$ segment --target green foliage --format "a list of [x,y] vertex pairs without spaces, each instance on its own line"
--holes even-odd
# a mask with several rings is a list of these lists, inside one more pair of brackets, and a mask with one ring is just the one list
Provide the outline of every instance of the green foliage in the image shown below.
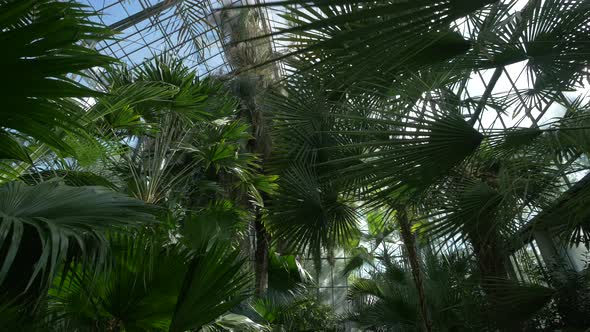
[[[134,68],[106,67],[95,90],[76,81],[115,61],[85,45],[112,37],[108,28],[92,22],[88,9],[71,1],[31,0],[0,0],[0,68],[6,76],[0,86],[3,102],[0,115],[0,181],[19,180],[0,186],[0,289],[14,298],[0,305],[3,328],[48,329],[71,331],[110,331],[335,330],[337,317],[300,283],[306,279],[295,254],[311,254],[318,263],[321,253],[343,248],[349,254],[344,276],[369,266],[376,271],[353,282],[348,296],[354,310],[348,317],[365,330],[431,330],[465,331],[521,330],[525,327],[550,328],[534,314],[554,311],[566,327],[586,328],[587,288],[587,272],[552,275],[549,288],[510,280],[505,260],[522,242],[522,229],[543,230],[567,240],[568,244],[590,246],[588,174],[568,189],[572,176],[587,172],[589,105],[582,97],[572,100],[563,93],[587,84],[590,11],[587,2],[563,0],[528,1],[520,11],[516,0],[375,1],[361,0],[281,1],[229,9],[219,13],[227,61],[239,71],[231,83],[200,77],[171,54],[157,56]],[[269,260],[269,292],[248,302],[256,313],[237,314],[236,307],[248,298],[251,281],[245,262],[248,226],[256,223],[256,251],[266,244],[266,231],[282,254],[255,255]],[[412,270],[392,259],[388,248],[396,240],[395,210],[408,209],[403,241]],[[258,6],[286,6],[284,30],[265,35]],[[276,87],[266,88],[275,76],[270,36],[288,44],[290,49],[277,57],[285,61],[288,75]],[[449,244],[465,248],[467,257],[430,254],[425,246],[446,251]],[[525,89],[513,83],[507,66],[523,64]],[[196,1],[178,3],[183,20],[196,20]],[[535,115],[563,105],[565,115],[554,121]],[[483,95],[474,97],[469,81],[484,80]],[[510,119],[514,123],[502,129],[487,118]],[[499,88],[505,76],[513,86],[507,92]],[[362,234],[358,226],[367,221],[368,234]],[[158,206],[148,212],[145,203]],[[239,98],[230,97],[228,85]],[[185,26],[181,34],[195,32]],[[412,254],[416,242],[422,250]],[[164,223],[152,223],[154,215]]]
[[244,211],[239,209],[230,201],[213,201],[206,207],[198,211],[192,212],[184,222],[182,233],[188,246],[199,247],[204,244],[209,243],[213,239],[229,243],[237,238],[242,236],[247,225],[246,221],[248,215]]
[[152,236],[145,235],[117,236],[110,239],[113,250],[112,267],[108,272],[78,268],[61,275],[50,292],[48,305],[49,311],[48,319],[56,326],[65,326],[78,330],[103,330],[111,328],[123,329],[127,331],[184,331],[198,328],[212,322],[247,297],[246,285],[250,282],[248,274],[242,270],[243,260],[238,259],[238,253],[215,241],[197,250],[190,250],[178,245],[166,245]]
[[[23,271],[15,271],[10,268],[21,259],[25,265],[34,264],[29,273],[18,277],[27,283],[27,289],[37,277],[43,281],[51,280],[62,263],[76,257],[84,257],[93,265],[104,267],[106,263],[105,259],[108,249],[106,238],[108,232],[144,225],[153,220],[142,202],[101,187],[74,187],[66,186],[54,181],[31,186],[16,182],[12,182],[0,187],[0,215],[1,219],[0,242],[5,251],[0,272],[0,280],[4,281],[8,275]],[[18,254],[29,246],[40,251],[31,253],[27,249],[23,255]]]
[[590,176],[587,175],[556,200],[545,206],[547,209],[535,217],[531,222],[540,229],[544,229],[556,232],[562,236],[570,245],[579,245],[583,244],[586,248],[590,248],[590,239],[588,233],[589,226],[587,221],[590,212],[587,207],[586,203],[590,197],[590,192],[588,184],[590,180]]
[[[135,104],[131,110],[122,110],[122,112],[132,111],[133,115],[124,115],[125,118],[136,119],[139,115],[146,123],[154,123],[167,114],[173,113],[190,121],[202,121],[211,120],[230,115],[236,103],[221,88],[220,83],[210,79],[199,79],[196,73],[191,71],[181,60],[168,53],[164,53],[145,61],[139,66],[130,71],[124,67],[109,68],[104,78],[107,84],[106,88],[111,90],[118,91],[134,85],[156,85],[170,90],[170,95],[162,98],[152,97]],[[105,120],[113,122],[119,114],[114,114]]]
[[214,320],[247,298],[249,294],[247,287],[251,281],[249,274],[242,269],[245,260],[241,258],[238,251],[227,248],[225,243],[214,243],[206,250],[202,249],[196,252],[189,263],[188,270],[178,297],[169,332],[179,332],[191,329],[197,329]]
[[[571,90],[577,85],[581,84],[584,68],[588,63],[587,50],[588,44],[587,25],[590,20],[590,16],[587,5],[582,3],[573,3],[562,0],[553,0],[549,1],[534,1],[526,9],[526,15],[529,15],[529,23],[523,28],[516,28],[523,23],[515,19],[496,25],[486,38],[485,46],[493,56],[491,63],[495,66],[528,60],[527,67],[531,74],[538,75],[534,87],[535,91],[544,90]],[[521,42],[515,43],[508,41],[517,39]]]
[[[334,84],[359,84],[359,82],[370,82],[374,78],[386,80],[394,78],[401,72],[411,72],[443,61],[466,52],[471,44],[449,28],[450,23],[481,8],[492,1],[474,1],[468,3],[464,1],[418,1],[410,3],[393,1],[379,2],[360,0],[343,3],[329,0],[293,6],[288,14],[284,16],[290,26],[276,33],[279,39],[294,44],[294,50],[283,57],[296,55],[305,61],[305,69],[322,67],[326,76],[335,76]],[[275,2],[271,5],[295,4],[296,2]]]
[[[130,331],[165,330],[170,323],[171,318],[182,283],[183,277],[187,270],[186,265],[187,255],[179,247],[162,248],[160,244],[145,236],[115,236],[110,243],[113,253],[112,268],[107,273],[79,268],[62,275],[56,282],[49,294],[49,311],[55,313],[56,323],[80,329],[91,329],[95,326],[107,329],[113,324]],[[93,275],[99,273],[98,277]]]
[[321,303],[318,300],[310,299],[309,300],[300,302],[291,309],[296,313],[291,318],[291,324],[285,324],[288,326],[283,330],[288,331],[336,331],[337,319],[332,307]]
[[2,324],[2,328],[8,331],[13,330],[24,329],[28,331],[35,331],[35,322],[27,321],[27,317],[23,312],[25,311],[23,307],[16,304],[7,299],[4,298],[0,300],[0,315]]
[[61,180],[65,185],[78,187],[83,186],[96,186],[105,187],[114,190],[118,187],[108,179],[97,174],[88,171],[62,170],[57,169],[55,170],[51,170],[38,172],[35,174],[27,174],[22,177],[24,182],[30,185],[36,184],[38,182],[44,182],[52,179]]
[[313,172],[304,168],[294,168],[285,173],[279,183],[279,189],[277,197],[271,202],[274,208],[267,224],[269,231],[291,249],[297,252],[306,250],[317,256],[322,248],[331,249],[339,245],[345,245],[358,236],[357,224],[358,220],[358,214],[350,201],[338,194],[336,188],[321,184]]
[[[442,257],[426,253],[423,264],[425,294],[434,329],[446,331],[484,331],[502,329],[513,324],[530,319],[532,315],[549,301],[553,291],[544,287],[490,279],[483,287],[477,284],[475,276],[476,268],[468,256],[453,254]],[[349,318],[363,328],[369,330],[384,330],[417,331],[423,327],[419,310],[418,295],[410,271],[389,258],[384,257],[381,262],[381,269],[371,275],[370,279],[359,278],[354,281],[349,291],[349,297],[354,309]],[[500,291],[493,302],[484,296],[483,290],[493,287]]]
[[308,288],[303,285],[294,288],[291,292],[285,293],[270,291],[262,297],[253,299],[251,306],[257,315],[270,325],[273,331],[335,331],[338,324],[338,319],[331,307],[321,303],[318,299],[312,288]]
[[327,149],[338,145],[338,141],[324,131],[329,130],[334,122],[327,112],[331,108],[320,80],[306,80],[304,76],[300,76],[301,81],[294,81],[288,86],[286,95],[270,95],[265,104],[273,117],[275,129],[274,154],[270,164],[274,172],[281,174],[278,181],[279,187],[269,206],[270,214],[267,226],[272,235],[293,250],[309,252],[317,256],[322,248],[330,250],[339,246],[346,246],[357,241],[359,236],[358,227],[359,214],[354,204],[354,198],[348,195],[335,180],[334,173],[336,167],[318,165],[334,156],[341,156],[347,154]]
[[[226,199],[228,190],[238,190],[248,193],[255,201],[260,201],[260,192],[269,192],[273,190],[272,178],[257,175],[257,157],[241,149],[251,137],[249,125],[235,119],[236,113],[236,100],[229,96],[221,84],[211,79],[200,80],[179,60],[166,53],[145,62],[132,71],[122,68],[108,70],[106,75],[107,87],[116,97],[121,91],[147,85],[167,88],[168,95],[155,95],[151,98],[132,100],[117,98],[112,101],[105,98],[94,109],[100,114],[101,109],[112,110],[111,105],[126,102],[129,106],[107,114],[102,124],[106,128],[115,126],[115,134],[108,139],[120,142],[130,141],[121,155],[112,157],[113,168],[126,184],[126,189],[136,197],[150,203],[165,205],[170,204],[169,196],[173,194],[175,202],[181,202],[190,208],[197,209],[207,206],[210,200]],[[130,119],[128,123],[116,123],[118,119]],[[123,112],[122,118],[116,112]],[[126,162],[121,163],[120,157]]]
[[259,332],[260,331],[270,331],[265,325],[258,324],[246,316],[236,314],[232,313],[228,313],[216,319],[214,323],[202,327],[201,331],[206,332],[229,331]]
[[[110,64],[115,61],[82,44],[85,41],[102,40],[110,37],[113,33],[103,26],[92,22],[90,18],[93,14],[85,7],[73,2],[60,2],[48,0],[28,0],[24,1],[0,1],[0,41],[4,50],[0,56],[1,69],[5,76],[0,85],[4,104],[0,110],[0,145],[2,151],[0,158],[30,163],[34,145],[39,142],[47,145],[60,154],[68,156],[75,154],[73,146],[63,139],[64,135],[70,135],[79,140],[95,144],[87,128],[83,127],[84,110],[79,103],[71,98],[95,97],[102,94],[75,81],[71,75],[82,75],[85,70]],[[2,162],[0,169],[0,179],[15,179],[19,174],[13,170],[10,163]]]
[[588,300],[590,295],[590,279],[587,267],[581,271],[574,271],[570,269],[564,269],[562,273],[555,273],[551,280],[557,290],[556,303],[557,310],[562,318],[563,321],[567,327],[582,329],[590,326],[589,314],[590,308]]
[[[232,120],[236,107],[235,99],[229,98],[221,84],[210,79],[201,80],[177,59],[166,55],[159,56],[130,71],[122,67],[108,68],[101,79],[100,93],[76,82],[76,75],[87,76],[89,70],[111,64],[114,60],[84,46],[86,41],[99,41],[111,36],[109,29],[91,22],[89,10],[73,1],[0,1],[0,39],[6,50],[1,56],[7,79],[2,87],[6,99],[0,138],[1,178],[20,179],[34,186],[11,182],[0,188],[0,250],[2,254],[0,277],[3,292],[18,296],[16,303],[3,307],[3,327],[38,317],[31,328],[65,330],[182,331],[199,328],[217,320],[216,324],[231,325],[229,315],[223,324],[218,318],[247,297],[250,280],[240,253],[227,245],[233,236],[213,237],[214,231],[237,233],[243,230],[243,213],[229,199],[217,204],[198,204],[191,195],[197,186],[192,180],[201,176],[227,190],[243,186],[255,199],[260,197],[258,190],[271,193],[273,178],[256,176],[252,171],[256,166],[256,157],[239,150],[249,138],[247,126]],[[200,213],[200,223],[216,226],[199,229],[200,242],[179,231],[178,224],[165,230],[155,223],[153,214],[175,217],[188,215],[187,208],[209,206],[207,213]],[[137,200],[95,185],[124,190],[142,200]],[[148,210],[144,202],[158,204],[171,210]],[[56,274],[60,274],[46,299],[44,292]],[[120,235],[133,229],[150,235]],[[32,299],[39,300],[27,308],[21,305]],[[176,239],[173,244],[160,240],[167,237]],[[29,166],[33,164],[30,174],[23,174]],[[217,198],[227,198],[223,191]]]
[[268,285],[269,289],[284,292],[291,290],[296,288],[298,284],[306,282],[310,279],[308,272],[304,270],[300,263],[294,255],[280,255],[276,253],[272,253],[269,258],[268,281]]

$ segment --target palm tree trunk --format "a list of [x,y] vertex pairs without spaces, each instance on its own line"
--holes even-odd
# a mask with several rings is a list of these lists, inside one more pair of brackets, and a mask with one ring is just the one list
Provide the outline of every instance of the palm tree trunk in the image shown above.
[[[468,232],[468,236],[476,258],[479,271],[481,275],[482,281],[481,285],[485,293],[490,305],[494,308],[500,308],[506,305],[503,299],[504,295],[498,290],[497,283],[508,279],[508,271],[506,265],[506,256],[503,243],[497,230],[493,225],[493,221],[489,220],[487,221],[479,220],[479,227]],[[519,321],[504,321],[501,331],[512,332],[523,331],[523,322]]]
[[502,254],[501,245],[498,238],[492,234],[483,235],[481,234],[474,234],[470,233],[469,238],[474,250],[474,253],[477,259],[478,267],[483,278],[499,278],[503,279],[507,278],[508,274],[505,264],[504,255]]
[[416,244],[414,235],[411,230],[411,225],[406,212],[405,208],[397,209],[397,218],[400,228],[401,237],[407,252],[408,259],[416,288],[418,292],[419,308],[423,323],[424,331],[431,332],[432,330],[432,324],[428,310],[421,269],[420,262],[416,248]]
[[[266,90],[273,79],[273,71],[268,71],[269,67],[254,69],[248,67],[259,64],[264,57],[268,57],[268,53],[273,51],[269,39],[268,43],[246,41],[254,37],[260,37],[270,33],[265,21],[263,12],[259,10],[254,15],[254,9],[241,8],[238,15],[239,19],[228,19],[222,23],[229,32],[228,36],[235,44],[240,43],[242,47],[225,46],[225,50],[228,61],[235,67],[236,71],[245,80],[241,82],[237,80],[236,96],[240,99],[240,113],[238,117],[250,124],[253,138],[247,143],[246,149],[250,152],[258,155],[260,162],[260,173],[264,174],[264,165],[270,155],[271,142],[270,138],[266,133],[266,120],[257,103],[260,91]],[[268,262],[270,238],[264,226],[263,219],[264,210],[260,207],[255,207],[254,229],[255,233],[255,292],[258,296],[266,291],[268,284]],[[269,200],[262,194],[263,204]],[[272,65],[275,75],[279,74]],[[245,89],[240,88],[240,84],[244,84]]]
[[267,233],[262,221],[262,212],[260,207],[257,207],[256,212],[256,216],[254,224],[255,228],[256,237],[255,260],[255,295],[262,295],[266,290],[268,286],[269,248],[269,234]]

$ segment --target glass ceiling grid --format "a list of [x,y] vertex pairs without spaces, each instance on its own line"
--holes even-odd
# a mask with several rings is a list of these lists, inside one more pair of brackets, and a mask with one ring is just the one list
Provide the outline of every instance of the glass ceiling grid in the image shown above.
[[[91,6],[94,11],[101,14],[93,17],[95,20],[97,16],[100,24],[101,23],[105,25],[109,25],[104,21],[104,16],[103,14],[105,9],[113,7],[112,6],[117,3],[112,4],[99,10],[97,8],[94,4],[93,2],[98,2],[95,0],[85,0],[88,5]],[[105,46],[101,48],[102,47],[96,47],[98,46],[105,43],[101,42],[100,42],[95,46],[99,52],[106,53],[104,52],[108,47],[108,52],[109,50],[111,56],[118,54],[111,48],[111,44],[105,44]]]
[[[145,42],[145,44],[140,44],[140,47],[132,51],[133,52],[126,53],[126,58],[129,59],[131,55],[146,48],[153,52],[150,53],[156,54],[162,51],[157,48],[153,47],[153,44],[161,42],[164,38],[163,34],[155,39],[154,39],[149,42],[145,40],[146,36],[141,33],[145,31],[150,35],[157,34],[158,31],[154,30],[150,32],[153,26],[147,25],[144,29],[138,30],[141,37]],[[126,39],[134,35],[134,33],[122,38],[118,38],[121,40]],[[140,61],[133,61],[134,65],[140,62],[144,59],[140,59]],[[174,15],[170,15],[167,19],[172,19]],[[113,44],[120,44],[119,40]],[[104,48],[98,50],[100,51],[104,50]]]
[[[168,52],[185,61],[191,70],[198,70],[200,76],[226,74],[232,71],[231,65],[227,60],[225,52],[227,40],[219,29],[220,22],[217,22],[216,12],[223,6],[246,3],[240,0],[225,1],[221,0],[201,1],[198,6],[192,7],[190,2],[179,0],[119,0],[115,1],[95,0],[83,0],[100,14],[98,21],[122,32],[112,40],[99,43],[96,47],[99,52],[118,58],[132,68],[146,59],[163,52]],[[284,20],[279,16],[286,11],[275,7],[266,7],[257,9],[263,20],[263,29],[269,33],[285,27]],[[273,54],[284,52],[285,44],[271,36],[269,46]],[[278,63],[275,67],[275,74],[281,76],[286,74],[282,63]],[[255,0],[257,4],[266,1]]]
[[[150,21],[152,27],[156,26],[162,34],[163,35],[165,44],[167,44],[167,49],[172,49],[174,46],[170,38],[170,35],[167,30],[168,25],[168,23],[166,27],[163,26],[161,20],[159,19],[159,15],[153,15],[155,16],[151,16],[147,19]],[[150,6],[146,5],[146,0],[139,0],[139,2],[144,11],[145,10]],[[172,32],[172,36],[173,35],[177,32]]]
[[[223,40],[219,38],[214,26],[201,22],[191,22],[202,26],[197,29],[189,28],[181,15],[183,10],[188,10],[188,6],[179,7],[182,1],[174,0],[120,0],[115,2],[95,0],[85,0],[93,9],[101,14],[97,20],[114,28],[120,27],[121,33],[112,40],[95,45],[99,52],[118,58],[132,68],[146,59],[163,52],[169,52],[189,63],[189,68],[199,71],[199,76],[206,76],[213,73],[220,74],[230,72],[231,69],[225,58]],[[220,5],[215,7],[209,0],[204,5],[210,13],[214,12]],[[192,32],[181,36],[185,30]],[[202,17],[204,21],[210,17]],[[196,36],[195,31],[200,32]],[[109,19],[114,17],[118,20]]]
[[[129,58],[129,55],[126,50],[126,47],[121,46],[121,42],[129,43],[130,44],[135,42],[131,40],[130,39],[131,35],[127,36],[128,37],[117,42],[117,44],[125,56],[125,58]],[[125,6],[122,6],[123,9],[129,17],[131,15]],[[134,27],[135,29],[135,26]],[[140,35],[141,37],[141,34]]]

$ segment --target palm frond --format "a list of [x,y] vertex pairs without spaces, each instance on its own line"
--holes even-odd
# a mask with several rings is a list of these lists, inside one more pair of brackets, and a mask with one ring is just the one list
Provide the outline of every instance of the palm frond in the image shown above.
[[[90,18],[93,14],[85,7],[72,2],[58,2],[45,0],[19,2],[9,1],[0,3],[1,12],[6,13],[0,17],[2,29],[0,39],[5,50],[1,56],[2,70],[6,76],[1,88],[4,102],[1,112],[2,116],[1,126],[18,132],[50,146],[57,151],[72,155],[73,149],[61,139],[61,132],[66,131],[81,139],[87,140],[91,139],[79,121],[83,116],[83,111],[79,104],[70,99],[102,95],[72,79],[71,75],[84,75],[84,71],[96,67],[100,67],[113,63],[114,59],[101,55],[96,51],[79,43],[88,40],[100,40],[108,38],[113,34],[107,28],[93,22]],[[22,110],[15,113],[15,109]]]
[[247,288],[251,281],[250,275],[242,269],[245,261],[240,257],[239,252],[228,248],[224,243],[213,243],[206,251],[200,250],[196,252],[190,262],[176,305],[170,328],[170,332],[183,331],[190,329],[198,329],[211,322],[247,298],[249,294]]
[[[19,283],[24,283],[28,288],[36,278],[43,281],[51,280],[62,263],[68,260],[71,255],[86,257],[93,265],[106,266],[105,256],[109,249],[105,234],[114,230],[144,225],[152,220],[152,216],[146,212],[146,207],[141,202],[100,187],[73,187],[62,185],[56,182],[47,182],[34,186],[28,186],[22,183],[13,182],[0,187],[0,206],[1,220],[0,242],[6,251],[0,272],[0,278],[6,287],[6,278],[14,279],[14,266],[23,264],[29,274],[19,276]],[[38,252],[29,252],[27,247],[38,248]]]
[[116,235],[111,237],[109,242],[112,250],[110,271],[76,268],[60,275],[49,293],[49,312],[54,316],[54,324],[61,324],[75,328],[85,329],[99,326],[106,329],[110,324],[132,330],[162,330],[168,328],[182,281],[183,275],[186,271],[187,251],[177,246],[162,247],[162,243],[146,235]]
[[495,66],[502,66],[521,61],[527,61],[527,66],[531,77],[535,77],[534,84],[534,90],[550,90],[557,91],[570,90],[578,86],[583,85],[582,80],[586,74],[585,69],[588,64],[588,26],[590,19],[588,12],[588,4],[581,2],[573,2],[565,0],[552,0],[548,1],[534,1],[524,10],[528,12],[521,15],[528,15],[528,24],[523,28],[518,28],[519,23],[517,19],[510,20],[504,25],[497,25],[495,30],[490,31],[485,37],[485,48],[487,53],[492,55],[491,64]]
[[216,319],[214,323],[207,325],[202,327],[200,331],[205,332],[211,332],[234,331],[254,332],[263,331],[270,331],[270,328],[264,325],[255,322],[249,318],[243,315],[228,313]]
[[279,181],[279,188],[276,198],[272,201],[271,214],[266,225],[272,235],[297,252],[307,251],[317,256],[322,248],[330,250],[340,246],[345,246],[359,236],[358,229],[359,214],[353,204],[328,184],[322,183],[313,172],[306,167],[302,165],[295,166],[287,171]]
[[282,17],[288,22],[285,28],[264,37],[273,36],[296,49],[278,58],[281,59],[298,55],[315,67],[325,64],[331,74],[346,82],[363,79],[363,73],[372,73],[371,77],[394,77],[397,72],[423,67],[429,64],[446,60],[455,55],[467,52],[470,43],[449,29],[453,21],[480,9],[493,1],[419,1],[410,3],[394,1],[378,2],[361,0],[341,2],[328,0],[324,1],[297,2],[281,1],[268,4],[266,6],[288,6],[289,12]]

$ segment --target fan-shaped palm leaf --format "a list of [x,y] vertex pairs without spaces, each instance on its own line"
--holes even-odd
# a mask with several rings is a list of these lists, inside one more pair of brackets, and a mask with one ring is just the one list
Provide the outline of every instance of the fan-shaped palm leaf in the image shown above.
[[[0,271],[0,278],[3,282],[3,287],[14,287],[15,292],[25,290],[10,283],[25,286],[31,285],[35,279],[50,280],[62,263],[71,255],[87,257],[92,264],[104,266],[108,245],[105,233],[126,227],[143,225],[153,219],[141,202],[100,187],[70,187],[54,182],[48,182],[33,186],[13,182],[0,187],[0,241],[4,254]],[[16,276],[17,271],[25,274]]]
[[321,249],[329,249],[348,244],[358,237],[358,221],[359,215],[353,204],[337,192],[335,188],[318,180],[315,174],[304,166],[296,166],[287,171],[279,182],[279,189],[276,198],[272,201],[271,214],[270,218],[266,225],[272,235],[279,239],[293,250],[300,251],[306,250],[318,256]]
[[[76,135],[80,139],[89,139],[85,130],[78,121],[84,115],[80,105],[66,98],[96,96],[101,94],[86,87],[72,79],[70,75],[83,75],[83,71],[95,67],[100,67],[112,63],[114,59],[101,55],[96,51],[81,45],[80,41],[105,39],[111,35],[111,31],[100,25],[92,22],[89,18],[92,14],[85,7],[72,2],[62,2],[47,0],[27,0],[25,1],[1,1],[0,8],[3,14],[0,18],[0,41],[4,51],[0,57],[1,67],[5,75],[1,88],[4,104],[0,112],[2,115],[0,125],[47,144],[58,151],[73,153],[71,148],[56,130],[64,130]],[[5,132],[1,139],[4,143],[14,145],[15,141],[6,136],[10,132]]]
[[363,0],[342,2],[329,0],[304,2],[294,1],[280,1],[267,4],[271,6],[291,6],[289,12],[282,16],[286,19],[288,26],[270,35],[279,35],[278,39],[293,47],[295,51],[286,53],[281,58],[299,55],[307,60],[307,64],[317,62],[314,66],[326,64],[327,74],[337,76],[336,84],[357,82],[367,77],[368,72],[372,73],[371,77],[395,77],[395,73],[409,69],[416,69],[448,59],[452,56],[466,52],[469,48],[469,42],[448,29],[452,22],[481,8],[494,1],[416,1],[411,3],[395,1],[376,2]]
[[179,332],[191,329],[198,329],[214,320],[244,300],[249,296],[248,286],[251,282],[250,275],[242,269],[245,261],[240,257],[239,252],[227,248],[227,244],[221,243],[214,243],[206,250],[198,250],[190,261],[185,279],[181,288],[169,331],[174,332]]

